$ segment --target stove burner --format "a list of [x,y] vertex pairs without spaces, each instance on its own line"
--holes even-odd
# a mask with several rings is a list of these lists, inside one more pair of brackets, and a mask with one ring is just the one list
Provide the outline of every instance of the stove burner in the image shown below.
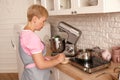
[[77,67],[89,73],[91,73],[101,69],[109,67],[110,63],[109,61],[103,60],[103,59],[98,57],[92,56],[92,59],[88,61],[83,60],[81,59],[75,58],[75,57],[70,59],[72,65]]

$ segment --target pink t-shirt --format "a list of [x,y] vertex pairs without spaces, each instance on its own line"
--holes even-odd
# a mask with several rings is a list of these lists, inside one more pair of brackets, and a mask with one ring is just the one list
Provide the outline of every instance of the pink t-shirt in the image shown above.
[[44,48],[44,46],[40,39],[35,33],[30,30],[23,30],[20,34],[20,42],[23,49],[28,55],[39,53],[41,53]]

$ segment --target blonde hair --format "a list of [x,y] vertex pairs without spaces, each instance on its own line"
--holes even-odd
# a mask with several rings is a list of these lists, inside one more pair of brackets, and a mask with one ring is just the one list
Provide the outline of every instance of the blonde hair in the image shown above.
[[48,11],[46,10],[47,9],[42,6],[37,4],[33,4],[35,5],[31,5],[28,9],[27,14],[28,21],[31,21],[33,17],[33,16],[37,16],[38,18],[45,17],[47,18],[48,16]]

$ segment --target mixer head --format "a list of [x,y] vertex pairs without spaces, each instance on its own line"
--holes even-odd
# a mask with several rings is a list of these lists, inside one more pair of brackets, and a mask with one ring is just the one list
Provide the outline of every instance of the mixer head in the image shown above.
[[72,44],[76,44],[77,41],[82,33],[79,29],[77,29],[70,25],[62,21],[60,23],[59,21],[58,27],[59,31],[64,32],[66,32],[68,35],[67,42]]

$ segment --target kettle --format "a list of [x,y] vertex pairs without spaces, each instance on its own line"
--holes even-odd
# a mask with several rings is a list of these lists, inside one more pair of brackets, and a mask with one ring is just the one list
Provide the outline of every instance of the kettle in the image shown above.
[[65,39],[60,37],[61,36],[54,36],[56,37],[52,37],[50,40],[51,49],[53,53],[62,53],[65,49]]

